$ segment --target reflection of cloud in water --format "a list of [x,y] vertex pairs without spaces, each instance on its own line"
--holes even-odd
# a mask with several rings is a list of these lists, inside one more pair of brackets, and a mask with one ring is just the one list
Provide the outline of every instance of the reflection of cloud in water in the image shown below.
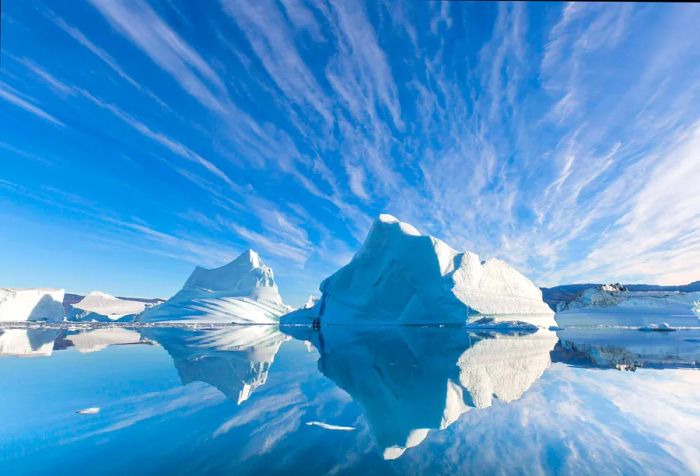
[[444,460],[436,461],[435,453],[444,454],[453,474],[700,474],[700,462],[697,457],[697,443],[700,439],[700,404],[697,400],[697,390],[700,385],[700,372],[685,369],[657,371],[641,369],[635,373],[572,367],[554,363],[535,387],[515,403],[508,405],[496,404],[487,412],[471,412],[444,432],[436,433],[419,451],[409,452],[400,461],[414,474],[435,474],[444,471]]
[[7,355],[25,357],[50,356],[54,349],[54,341],[58,338],[62,331],[54,329],[0,329],[0,355]]
[[150,328],[140,330],[144,336],[159,343],[166,350],[173,360],[183,384],[198,381],[205,382],[219,389],[227,398],[235,401],[239,404],[247,400],[255,389],[264,384],[270,367],[281,345],[288,338],[271,326],[230,326],[220,328],[197,330],[177,328]]
[[550,363],[549,353],[557,341],[554,333],[544,330],[528,335],[479,335],[453,329],[398,327],[329,327],[305,337],[313,339],[321,355],[318,365],[320,371],[348,393],[363,409],[378,445],[382,448],[385,459],[396,459],[408,448],[415,447],[424,441],[430,429],[445,429],[471,408],[490,407],[493,396],[507,402],[517,399],[540,377]]

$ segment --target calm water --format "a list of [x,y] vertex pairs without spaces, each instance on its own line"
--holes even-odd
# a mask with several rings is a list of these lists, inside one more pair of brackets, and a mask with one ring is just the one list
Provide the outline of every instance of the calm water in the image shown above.
[[[0,340],[0,468],[2,475],[27,474],[330,474],[700,474],[700,329],[660,334],[628,330],[573,329],[522,334],[475,333],[453,328],[326,328],[319,332],[295,327],[282,332],[273,327],[227,327],[204,329],[173,328],[64,330],[58,329],[5,329]],[[99,413],[76,413],[97,406]]]

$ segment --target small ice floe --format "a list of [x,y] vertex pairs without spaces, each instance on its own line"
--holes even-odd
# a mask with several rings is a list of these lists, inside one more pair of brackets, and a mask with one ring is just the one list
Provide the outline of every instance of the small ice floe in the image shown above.
[[470,323],[465,326],[468,329],[480,330],[511,331],[517,331],[534,332],[539,328],[533,324],[521,321],[498,321],[495,319],[490,317],[486,317]]
[[75,413],[89,415],[93,414],[96,414],[100,412],[100,407],[90,407],[85,409],[79,410]]
[[676,331],[677,329],[672,327],[667,323],[664,322],[659,324],[651,324],[647,326],[638,328],[643,331],[667,332]]
[[325,429],[337,431],[354,431],[355,429],[354,427],[342,426],[334,425],[322,422],[316,421],[305,422],[307,426],[317,426]]

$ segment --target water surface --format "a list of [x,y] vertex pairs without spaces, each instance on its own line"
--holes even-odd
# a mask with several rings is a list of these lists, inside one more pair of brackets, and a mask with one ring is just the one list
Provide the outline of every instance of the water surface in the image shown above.
[[[0,466],[3,474],[286,474],[534,474],[700,474],[700,330],[687,330],[664,334],[620,329],[574,329],[504,334],[449,328],[393,327],[329,327],[317,332],[306,328],[279,329],[269,326],[195,328],[4,329],[0,337]],[[96,407],[99,413],[81,414],[77,411]]]

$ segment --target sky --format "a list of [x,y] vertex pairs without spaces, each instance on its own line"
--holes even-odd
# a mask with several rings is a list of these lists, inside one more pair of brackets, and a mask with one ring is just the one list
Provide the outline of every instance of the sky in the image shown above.
[[700,4],[433,3],[429,2],[176,1],[106,0],[37,2],[3,1],[0,85],[0,287],[51,286],[82,293],[97,289],[120,296],[168,297],[180,288],[195,265],[218,267],[251,247],[273,268],[284,300],[297,306],[318,290],[319,282],[351,259],[378,213],[390,213],[456,248],[506,260],[541,286],[578,282],[607,282],[683,284],[700,278]]

